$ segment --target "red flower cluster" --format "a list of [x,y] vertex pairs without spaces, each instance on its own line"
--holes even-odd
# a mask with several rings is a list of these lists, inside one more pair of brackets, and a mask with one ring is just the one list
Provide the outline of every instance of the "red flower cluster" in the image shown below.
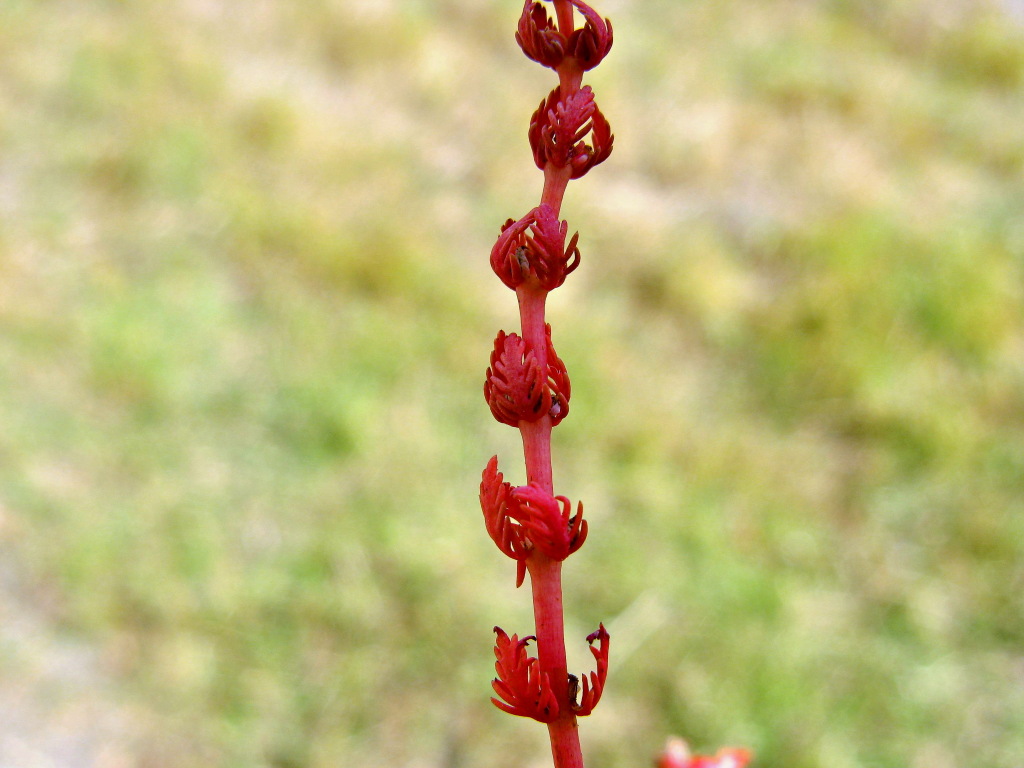
[[526,0],[515,38],[527,57],[547,67],[557,69],[565,64],[567,58],[572,59],[572,65],[586,71],[598,65],[609,52],[613,39],[612,25],[608,19],[603,19],[587,4],[578,0],[570,0],[571,4],[585,17],[585,25],[566,36],[560,32],[541,3],[530,0]]
[[514,290],[527,281],[534,280],[544,291],[551,291],[563,284],[567,275],[577,268],[580,260],[580,253],[577,247],[578,234],[574,234],[566,247],[565,242],[568,230],[568,222],[559,221],[550,205],[542,204],[518,220],[508,219],[501,228],[501,234],[492,249],[490,259],[492,269],[505,285]]
[[[602,162],[611,154],[613,142],[610,126],[597,106],[590,86],[585,86],[563,99],[560,95],[560,89],[556,88],[542,101],[532,117],[528,135],[536,164],[542,171],[549,163],[559,168],[570,167],[572,180],[581,177],[593,167]],[[582,140],[591,135],[592,146]]]
[[587,523],[583,519],[582,501],[577,504],[577,514],[571,515],[571,502],[564,496],[553,497],[537,485],[532,484],[514,489],[510,495],[514,503],[507,514],[518,522],[531,543],[552,560],[563,561],[583,544],[587,535]]
[[578,502],[576,515],[571,515],[571,502],[564,496],[552,496],[536,485],[512,487],[497,470],[497,457],[493,456],[483,472],[480,487],[480,501],[486,528],[493,541],[504,554],[518,563],[517,586],[521,586],[525,573],[525,560],[535,548],[553,560],[562,561],[581,547],[587,536],[587,523],[583,518],[582,502]]
[[495,341],[484,383],[484,395],[494,418],[500,422],[517,428],[521,422],[535,422],[547,415],[555,426],[568,414],[571,385],[564,363],[558,358],[551,342],[550,326],[546,325],[546,370],[542,370],[535,354],[520,336],[499,331]]
[[[520,639],[515,634],[510,638],[500,627],[493,627],[497,636],[494,651],[496,659],[495,667],[497,676],[492,682],[492,687],[499,698],[492,698],[492,702],[500,709],[510,714],[531,718],[547,724],[556,719],[561,711],[547,675],[539,671],[538,658],[527,655],[528,645],[536,637],[530,636]],[[607,676],[609,637],[602,624],[597,631],[586,637],[597,664],[597,671],[582,677],[582,692],[577,703],[580,679],[570,674],[569,706],[576,716],[590,715],[600,699]],[[600,641],[599,647],[594,648],[595,639]]]

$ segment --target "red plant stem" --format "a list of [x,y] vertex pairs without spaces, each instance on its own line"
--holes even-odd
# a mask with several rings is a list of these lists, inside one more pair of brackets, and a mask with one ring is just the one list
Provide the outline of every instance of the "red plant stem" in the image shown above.
[[583,72],[580,68],[567,65],[559,68],[558,72],[560,81],[560,96],[564,98],[574,92],[579,90],[582,82]]
[[560,704],[560,713],[556,720],[548,724],[553,760],[555,768],[584,768],[575,715],[569,706],[567,666],[564,639],[564,626],[561,581],[561,562],[554,561],[535,550],[527,562],[531,577],[539,664],[541,672],[548,675],[553,692]]
[[[527,483],[536,483],[549,493],[553,494],[550,439],[552,426],[550,417],[546,416],[535,422],[520,422],[520,429],[523,441],[527,478]],[[516,290],[519,304],[523,339],[536,357],[541,370],[547,370],[547,342],[545,324],[545,304],[547,292],[541,289],[523,285]]]
[[554,0],[555,11],[559,30],[563,35],[568,36],[573,30],[574,24],[572,4],[567,0]]
[[544,173],[544,185],[542,193],[541,204],[546,204],[552,207],[556,216],[558,216],[565,191],[571,176],[571,168],[557,168],[548,164]]
[[[557,69],[560,81],[560,95],[564,98],[579,89],[582,81],[583,71],[578,66],[574,66],[569,62],[565,62]],[[573,8],[569,0],[554,0],[554,4],[558,27],[562,34],[567,36],[571,34],[574,28]]]

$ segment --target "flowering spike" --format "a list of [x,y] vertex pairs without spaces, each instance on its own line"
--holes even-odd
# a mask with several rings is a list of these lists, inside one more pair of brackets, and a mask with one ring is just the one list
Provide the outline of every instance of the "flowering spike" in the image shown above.
[[566,278],[579,264],[580,254],[577,246],[578,234],[573,236],[567,249],[565,243],[569,223],[559,220],[551,205],[542,204],[517,221],[510,219],[506,221],[490,255],[491,267],[504,284],[513,290],[529,280],[535,280],[544,289],[549,291],[560,286]]
[[[492,458],[481,483],[481,503],[489,535],[506,555],[517,561],[517,587],[529,571],[533,585],[538,654],[532,658],[527,651],[533,636],[521,640],[496,628],[494,703],[502,711],[547,722],[555,766],[583,766],[575,717],[590,714],[602,694],[608,670],[608,637],[603,627],[588,638],[598,668],[581,679],[567,673],[560,574],[561,562],[581,547],[589,533],[581,502],[574,513],[569,498],[553,495],[550,430],[568,415],[571,387],[565,364],[556,354],[545,318],[545,299],[580,263],[577,233],[568,237],[568,223],[558,219],[568,181],[579,178],[608,157],[614,144],[610,126],[598,107],[591,87],[582,85],[584,74],[605,58],[612,44],[612,25],[582,0],[524,0],[515,38],[527,57],[557,71],[558,86],[543,99],[532,117],[528,135],[535,162],[545,177],[540,203],[520,219],[507,218],[490,252],[490,264],[497,277],[516,293],[522,330],[521,335],[498,333],[483,390],[494,418],[521,430],[528,485],[514,488],[504,480]],[[544,2],[552,2],[556,11],[550,16]]]
[[507,334],[500,330],[495,340],[484,385],[484,394],[494,418],[500,422],[517,428],[520,422],[534,422],[547,415],[550,410],[552,402],[546,376],[532,351],[527,349],[526,342],[516,334]]
[[603,19],[588,5],[580,0],[569,0],[585,18],[584,26],[571,32],[568,38],[561,33],[540,2],[526,0],[519,22],[515,38],[527,57],[547,67],[558,69],[568,57],[576,60],[575,66],[584,71],[589,70],[598,65],[609,52],[613,41],[612,23],[607,19]]
[[525,569],[525,559],[529,554],[530,548],[525,540],[521,526],[510,519],[508,512],[511,490],[511,485],[507,482],[503,482],[503,475],[497,469],[497,456],[492,456],[483,473],[480,488],[480,500],[487,531],[499,549],[509,557],[517,561],[517,587],[521,585]]
[[559,707],[546,674],[539,672],[537,658],[526,655],[529,641],[537,639],[531,635],[520,640],[516,634],[510,638],[500,627],[493,627],[497,637],[494,651],[496,659],[495,667],[497,676],[492,682],[492,687],[500,699],[492,697],[491,701],[500,709],[510,714],[532,718],[545,723],[551,722],[558,717]]
[[[574,700],[570,703],[577,716],[585,716],[590,714],[600,700],[607,677],[608,667],[610,638],[602,623],[597,630],[586,638],[597,665],[597,670],[582,677],[582,690],[578,705]],[[594,647],[594,641],[599,641],[599,648]]]
[[[536,165],[543,170],[549,162],[560,169],[570,165],[572,170],[571,179],[579,178],[596,165],[604,161],[611,153],[614,139],[609,124],[597,106],[590,86],[586,86],[562,99],[559,87],[555,89],[540,103],[531,120],[528,135]],[[591,135],[592,146],[583,141]]]

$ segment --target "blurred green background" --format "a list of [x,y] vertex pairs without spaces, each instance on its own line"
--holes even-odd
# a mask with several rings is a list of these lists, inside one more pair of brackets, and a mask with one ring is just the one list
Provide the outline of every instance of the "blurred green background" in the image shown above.
[[[524,634],[532,629],[528,592],[513,590],[514,569],[486,537],[475,496],[481,468],[495,451],[513,482],[523,482],[518,434],[490,419],[480,388],[494,332],[516,328],[515,298],[488,270],[487,255],[502,221],[535,206],[541,186],[525,137],[527,120],[555,77],[522,57],[512,38],[521,3],[471,0],[1,0],[0,14],[0,763],[6,766],[518,767],[548,764],[545,730],[488,704],[493,624]],[[613,54],[588,77],[617,136],[611,160],[571,187],[563,213],[580,232],[584,264],[549,301],[556,344],[573,378],[572,414],[554,434],[556,489],[587,506],[592,535],[565,572],[571,666],[590,669],[584,638],[602,619],[612,631],[612,673],[604,702],[580,730],[591,768],[644,767],[670,733],[702,749],[747,744],[765,768],[1021,768],[1024,752],[1024,24],[1019,5],[942,0],[603,0],[617,32]]]

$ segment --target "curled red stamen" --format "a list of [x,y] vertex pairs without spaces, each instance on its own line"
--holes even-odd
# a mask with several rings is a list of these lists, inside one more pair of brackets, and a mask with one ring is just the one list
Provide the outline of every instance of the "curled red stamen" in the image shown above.
[[[600,699],[607,679],[608,667],[610,638],[602,623],[597,630],[586,638],[590,646],[590,650],[596,659],[597,670],[582,677],[582,688],[579,703],[571,702],[571,706],[577,716],[585,716],[590,714],[596,706]],[[594,647],[594,641],[599,641],[599,647]]]

